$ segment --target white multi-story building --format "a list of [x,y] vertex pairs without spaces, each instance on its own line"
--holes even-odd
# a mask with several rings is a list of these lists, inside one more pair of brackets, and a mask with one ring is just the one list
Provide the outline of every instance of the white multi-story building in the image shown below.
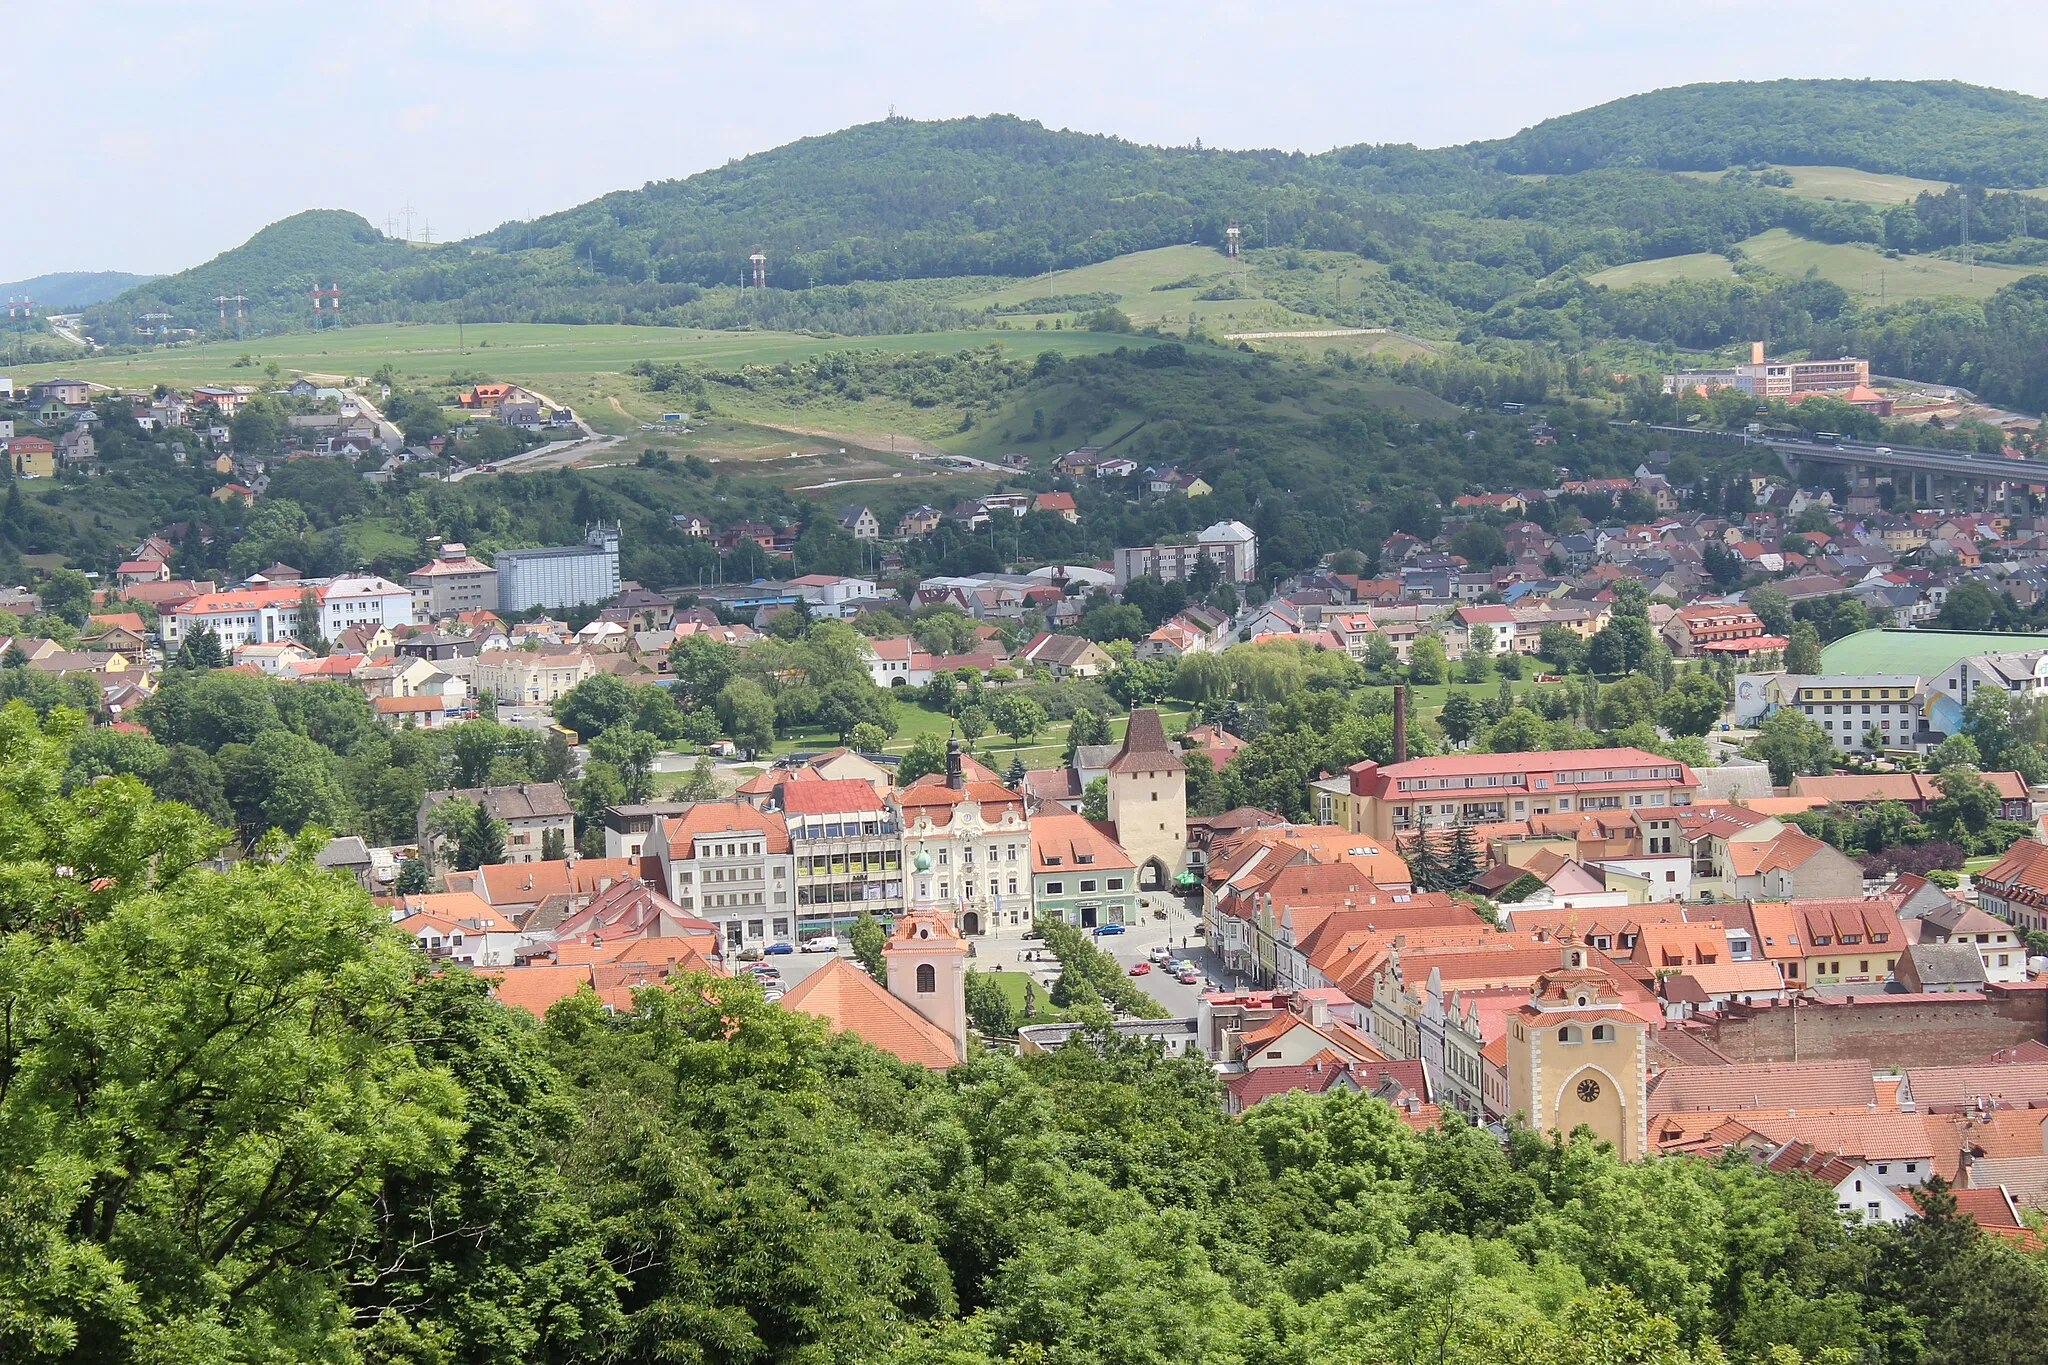
[[359,625],[408,626],[414,623],[411,594],[406,588],[377,576],[347,576],[323,582],[251,587],[206,594],[179,605],[161,618],[159,626],[166,649],[176,650],[191,633],[211,629],[227,652],[249,644],[267,644],[300,639],[304,601],[309,593],[314,599],[318,634],[330,640],[349,627]]
[[877,582],[870,579],[813,573],[791,580],[790,587],[808,604],[815,615],[841,618],[854,614],[850,603],[875,597],[879,591]]
[[906,861],[922,853],[932,859],[933,899],[953,909],[961,932],[969,937],[1021,932],[1030,922],[1033,892],[1031,844],[1023,800],[1017,793],[985,776],[968,777],[958,736],[950,740],[946,775],[930,774],[896,793]]
[[372,575],[350,575],[336,578],[325,584],[312,587],[320,601],[321,635],[331,640],[350,627],[367,625],[391,628],[414,625],[416,618],[410,589],[387,579]]
[[795,869],[788,830],[780,814],[760,811],[741,801],[699,802],[676,818],[657,818],[647,835],[643,853],[658,859],[664,888],[681,911],[716,923],[729,953],[795,940]]
[[583,545],[497,552],[493,559],[498,577],[498,610],[515,613],[535,608],[555,609],[600,603],[620,593],[619,528],[599,526],[590,530]]
[[596,671],[590,656],[579,649],[559,650],[496,649],[484,651],[476,657],[471,683],[478,695],[489,693],[497,702],[510,706],[550,705]]
[[1119,589],[1135,577],[1150,575],[1168,581],[1186,580],[1204,558],[1216,562],[1226,582],[1249,582],[1256,576],[1257,536],[1249,527],[1238,521],[1222,521],[1205,528],[1192,543],[1118,548],[1115,552],[1115,577]]
[[301,600],[306,589],[299,586],[249,588],[204,594],[181,604],[160,618],[159,628],[167,651],[176,651],[190,634],[211,630],[224,650],[231,653],[245,644],[298,639]]

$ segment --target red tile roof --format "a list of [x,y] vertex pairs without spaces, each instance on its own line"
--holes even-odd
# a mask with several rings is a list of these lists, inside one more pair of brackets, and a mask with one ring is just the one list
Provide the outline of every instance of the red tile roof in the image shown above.
[[858,966],[844,958],[835,958],[792,988],[780,1001],[784,1009],[818,1015],[836,1032],[850,1032],[878,1049],[892,1053],[900,1059],[935,1069],[947,1069],[962,1060],[952,1038],[908,1005],[895,997]]
[[802,770],[810,777],[784,781],[781,798],[784,812],[795,815],[822,815],[849,812],[876,812],[883,809],[884,803],[871,783],[857,779],[823,779],[807,768]]

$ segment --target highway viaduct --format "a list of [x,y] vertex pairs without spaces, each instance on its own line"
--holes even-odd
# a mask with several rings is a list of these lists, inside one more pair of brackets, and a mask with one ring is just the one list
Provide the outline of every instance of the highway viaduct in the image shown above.
[[1819,465],[1846,467],[1852,492],[1873,492],[1880,477],[1890,479],[1919,508],[1945,507],[1955,510],[2010,510],[2014,497],[2025,498],[2028,485],[2048,486],[2048,464],[2011,459],[2001,455],[1843,440],[1831,441],[1792,438],[1779,435],[1712,432],[1677,426],[1643,424],[1648,429],[1718,442],[1770,447],[1795,481]]

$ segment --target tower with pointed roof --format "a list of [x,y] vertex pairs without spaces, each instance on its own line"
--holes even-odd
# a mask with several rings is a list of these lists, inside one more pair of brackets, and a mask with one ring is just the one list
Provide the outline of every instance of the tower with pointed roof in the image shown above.
[[1624,1161],[1641,1158],[1647,1146],[1647,1024],[1627,1009],[1612,979],[1592,961],[1591,950],[1569,932],[1559,940],[1560,966],[1538,978],[1530,1000],[1510,1016],[1507,1032],[1507,1067],[1511,1108],[1540,1133],[1569,1134],[1582,1125],[1613,1146]]
[[887,991],[952,1038],[961,1057],[965,1055],[967,1019],[964,997],[964,981],[968,944],[955,928],[950,913],[930,906],[925,888],[930,856],[919,851],[914,879],[916,904],[899,917],[883,950]]
[[1137,865],[1139,887],[1164,889],[1185,866],[1187,837],[1184,763],[1165,734],[1158,711],[1151,708],[1133,709],[1122,745],[1107,767],[1107,811],[1118,841]]

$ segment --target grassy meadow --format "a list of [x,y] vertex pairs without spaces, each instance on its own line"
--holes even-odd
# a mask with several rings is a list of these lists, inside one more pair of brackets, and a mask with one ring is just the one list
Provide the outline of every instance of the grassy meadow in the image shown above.
[[1586,277],[1589,283],[1619,289],[1643,285],[1661,285],[1680,281],[1703,282],[1735,279],[1735,271],[1726,257],[1714,252],[1699,252],[1628,263],[1610,268]]

